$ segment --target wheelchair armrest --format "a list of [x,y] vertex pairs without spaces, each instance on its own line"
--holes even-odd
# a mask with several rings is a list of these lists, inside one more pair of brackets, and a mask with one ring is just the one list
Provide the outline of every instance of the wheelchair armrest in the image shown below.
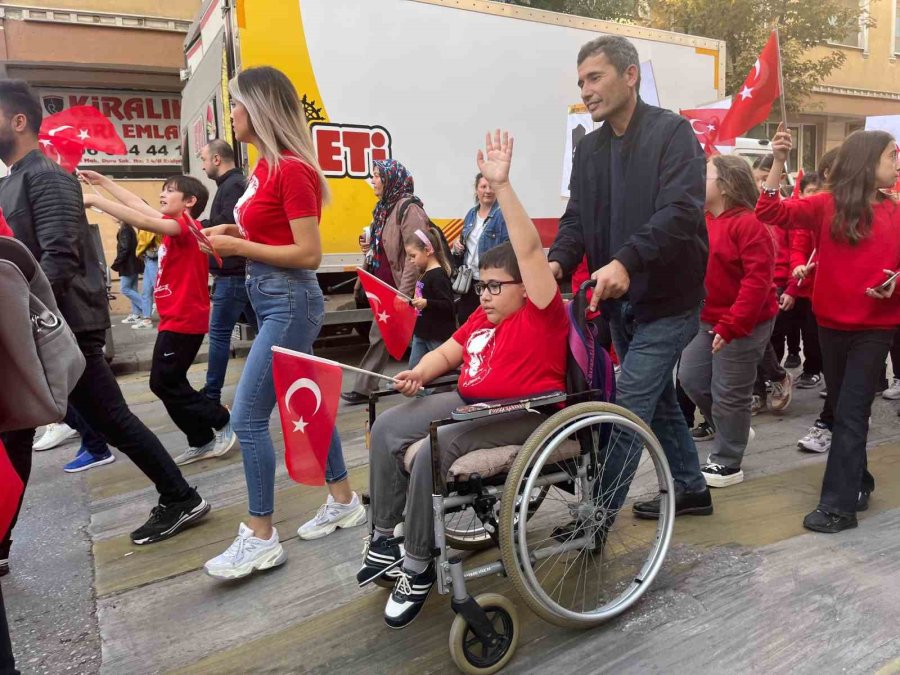
[[525,410],[529,410],[562,402],[566,400],[567,396],[565,392],[554,391],[546,393],[539,394],[523,399],[508,399],[478,403],[460,407],[451,413],[452,419],[456,421],[472,420],[490,416]]

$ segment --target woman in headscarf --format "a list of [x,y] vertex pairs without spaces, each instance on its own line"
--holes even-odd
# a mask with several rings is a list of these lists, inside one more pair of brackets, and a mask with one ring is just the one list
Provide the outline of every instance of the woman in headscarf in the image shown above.
[[[375,161],[373,172],[373,185],[375,193],[379,200],[374,208],[368,244],[362,237],[359,244],[366,255],[366,267],[369,272],[405,295],[413,297],[418,273],[414,265],[408,264],[404,244],[406,237],[415,236],[415,230],[428,231],[430,221],[424,210],[422,202],[414,193],[414,180],[408,169],[395,159]],[[373,321],[369,337],[370,346],[360,364],[360,368],[374,372],[382,372],[388,361],[388,355],[377,322]],[[350,404],[365,403],[368,399],[369,394],[378,388],[377,378],[360,374],[356,379],[352,391],[342,394],[342,398]]]

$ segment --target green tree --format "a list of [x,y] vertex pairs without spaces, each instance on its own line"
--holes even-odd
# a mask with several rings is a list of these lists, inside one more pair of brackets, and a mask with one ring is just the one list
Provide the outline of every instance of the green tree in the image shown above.
[[701,0],[652,0],[652,24],[657,27],[695,35],[724,40],[727,46],[726,87],[728,95],[735,93],[749,72],[775,24],[779,25],[786,102],[789,109],[797,110],[822,80],[844,63],[846,57],[842,49],[834,48],[812,56],[809,51],[830,41],[842,41],[861,25],[874,25],[869,16],[861,16],[857,4],[850,0]]
[[523,5],[538,9],[570,14],[598,19],[614,21],[632,21],[637,17],[639,0],[506,0],[511,4]]

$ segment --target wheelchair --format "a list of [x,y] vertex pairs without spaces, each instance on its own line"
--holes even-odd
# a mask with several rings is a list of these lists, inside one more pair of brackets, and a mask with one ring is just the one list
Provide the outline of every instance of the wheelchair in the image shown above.
[[[407,447],[404,464],[409,471],[414,455],[430,440],[432,452],[434,547],[438,594],[452,594],[451,607],[456,615],[450,628],[449,647],[453,663],[464,673],[493,674],[510,662],[519,641],[520,626],[515,605],[502,594],[487,593],[471,597],[466,582],[491,575],[505,575],[529,609],[544,620],[562,627],[591,628],[624,613],[646,592],[662,565],[671,540],[674,521],[674,486],[661,444],[647,425],[630,411],[603,400],[599,390],[552,392],[520,400],[478,404],[459,408],[448,418],[431,422],[427,437]],[[543,412],[548,417],[521,446],[486,447],[464,455],[454,462],[446,482],[440,474],[438,430],[445,425],[491,416],[502,420],[502,415],[524,410]],[[660,494],[658,520],[636,520],[629,505]],[[500,559],[464,567],[469,552],[499,547]],[[587,282],[578,293],[569,321],[583,322]],[[369,428],[375,422],[378,399],[397,392],[374,392],[369,399]],[[567,389],[578,389],[569,377]]]

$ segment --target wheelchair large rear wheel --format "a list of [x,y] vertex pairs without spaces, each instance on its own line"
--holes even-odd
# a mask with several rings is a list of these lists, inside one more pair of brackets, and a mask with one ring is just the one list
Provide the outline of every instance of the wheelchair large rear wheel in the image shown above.
[[[674,487],[664,452],[650,428],[635,415],[618,406],[595,402],[577,404],[552,415],[531,435],[514,462],[506,481],[499,522],[502,559],[508,576],[528,606],[543,619],[560,626],[589,627],[611,619],[631,607],[649,587],[661,567],[671,539],[674,520]],[[515,500],[505,496],[527,494],[545,485],[548,489],[539,512],[529,519],[516,518]],[[587,440],[589,452],[570,460],[560,461],[561,444],[577,435]],[[657,520],[640,520],[632,513],[633,502],[652,499],[658,495],[660,516]]]
[[[456,550],[475,551],[489,548],[494,545],[494,540],[485,525],[475,512],[474,506],[470,504],[459,507],[456,511],[446,513],[444,517],[445,538],[448,546]],[[534,489],[528,500],[528,517],[530,518],[542,503],[549,489],[545,486]],[[495,522],[499,514],[500,506],[498,501],[494,508]]]

